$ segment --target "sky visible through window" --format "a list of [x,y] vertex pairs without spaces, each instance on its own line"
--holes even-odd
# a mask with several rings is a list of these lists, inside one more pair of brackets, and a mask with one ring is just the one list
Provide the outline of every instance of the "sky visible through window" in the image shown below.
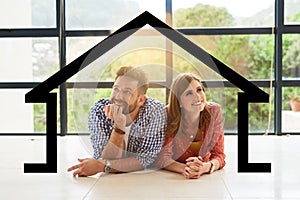
[[[218,7],[224,7],[235,17],[249,17],[255,14],[260,11],[269,7],[273,4],[274,4],[274,0],[253,0],[249,1],[241,0],[190,0],[186,1],[182,0],[173,0],[173,12],[179,8],[185,8],[192,7],[198,3],[214,5]],[[141,7],[145,8],[149,8],[149,10],[155,10],[157,6],[157,5],[161,4],[161,0],[141,0],[137,2],[139,3]]]

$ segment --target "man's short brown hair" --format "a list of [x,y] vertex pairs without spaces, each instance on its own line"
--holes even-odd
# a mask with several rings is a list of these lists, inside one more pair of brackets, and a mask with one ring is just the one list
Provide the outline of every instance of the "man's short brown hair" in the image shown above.
[[136,67],[130,66],[123,66],[117,71],[115,80],[120,76],[126,76],[138,81],[138,87],[141,95],[142,94],[146,94],[147,91],[149,87],[149,81],[147,76],[145,72],[142,70]]

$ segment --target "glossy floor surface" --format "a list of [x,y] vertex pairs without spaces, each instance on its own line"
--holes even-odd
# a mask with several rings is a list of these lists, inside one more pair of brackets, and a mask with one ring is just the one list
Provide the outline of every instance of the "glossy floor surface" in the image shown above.
[[85,199],[89,200],[100,199],[123,199],[194,199],[205,200],[236,199],[243,200],[262,199],[267,200],[274,199],[293,200],[300,199],[300,136],[250,136],[249,141],[249,163],[272,163],[272,173],[237,173],[237,136],[225,136],[225,146],[227,166],[223,169],[210,175],[205,175],[196,180],[185,179],[182,175],[160,170],[150,170],[125,174],[111,174],[107,175],[99,174],[92,177],[76,178],[66,171],[68,167],[76,163],[78,158],[90,157],[90,151],[84,139],[80,136],[72,136],[58,137],[58,173],[36,173],[32,174],[24,173],[24,163],[45,163],[45,137],[41,136],[36,137],[26,136],[0,136],[0,199],[34,199],[69,200]]

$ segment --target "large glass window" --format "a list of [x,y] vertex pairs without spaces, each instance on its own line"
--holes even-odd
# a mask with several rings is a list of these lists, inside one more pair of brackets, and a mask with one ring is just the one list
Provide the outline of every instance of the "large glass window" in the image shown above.
[[[238,113],[238,108],[237,110],[238,102],[238,93],[243,91],[236,88],[223,88],[219,89],[215,89],[213,95],[209,95],[210,91],[208,91],[208,100],[216,102],[221,104],[224,118],[224,129],[225,133],[237,133]],[[274,132],[274,103],[272,100],[271,105],[268,103],[250,103],[248,109],[249,109],[248,116],[248,129],[250,134],[265,133],[265,132],[270,133]],[[220,99],[216,98],[218,93],[223,95],[223,98],[221,102],[219,101]],[[260,88],[268,94],[270,94],[269,88]]]
[[92,106],[97,102],[99,98],[109,98],[109,97],[111,90],[110,88],[106,89],[100,88],[99,89],[95,88],[86,88],[82,89],[73,87],[75,88],[72,88],[68,89],[68,131],[71,133],[75,133],[79,134],[88,133],[88,126],[87,121],[88,123],[89,112]]
[[300,128],[300,122],[299,124],[300,118],[300,87],[285,87],[283,90],[283,97],[282,106],[283,110],[282,111],[282,131],[286,133],[299,132]]
[[270,97],[269,99],[269,103],[250,103],[249,106],[249,132],[252,133],[260,133],[260,134],[264,133],[268,134],[274,132],[274,90],[266,87],[267,88],[259,88],[262,90],[267,93]]
[[282,61],[283,67],[283,79],[290,79],[288,80],[295,79],[300,79],[300,34],[285,34],[283,37],[283,47],[282,45],[283,53],[283,57]]
[[[115,73],[120,66],[129,66],[127,65],[143,67],[147,71],[150,80],[165,80],[165,47],[166,39],[162,36],[150,36],[152,35],[145,36],[141,35],[141,32],[147,32],[145,29],[128,38],[108,51],[98,58],[69,80],[67,81],[82,82],[113,81],[115,77]],[[85,38],[81,39],[69,38],[67,42],[68,51],[67,56],[75,58],[85,52],[100,42],[99,38]],[[96,54],[99,49],[98,47],[89,53],[91,55]],[[158,69],[161,73],[156,73]],[[86,57],[89,59],[90,55]]]
[[261,1],[257,0],[251,1],[221,0],[193,0],[187,1],[177,0],[173,0],[174,26],[179,28],[188,27],[232,27],[259,27],[274,26],[274,0],[269,0]]
[[25,94],[30,90],[21,89],[17,90],[7,89],[2,89],[0,92],[0,118],[1,124],[0,129],[0,133],[34,133],[34,118],[33,105],[25,103]]
[[84,53],[88,50],[93,47],[104,39],[106,37],[67,37],[66,42],[66,58],[67,64],[68,64]]
[[204,49],[218,59],[227,65],[243,76],[248,79],[269,79],[272,65],[272,61],[274,52],[274,36],[270,35],[219,35],[215,36],[188,36],[192,41]]
[[[33,107],[32,113],[33,111],[34,130],[33,128],[34,133],[42,133],[42,134],[46,133],[46,126],[47,120],[46,111],[47,113],[46,107],[46,103],[27,103],[28,105],[32,105]],[[57,131],[59,134],[60,130],[60,105],[59,107],[60,100],[59,91],[57,88],[50,92],[52,92],[57,94]]]
[[164,21],[165,17],[165,3],[160,0],[154,0],[150,1],[146,0],[112,0],[108,1],[88,0],[66,0],[66,23],[67,29],[80,29],[78,30],[87,29],[117,29],[124,25],[137,16],[146,10],[150,12],[159,18]]
[[58,71],[59,67],[58,62],[58,46],[57,39],[53,38],[0,38],[0,80],[8,82],[37,81],[42,81]]
[[284,3],[284,20],[285,24],[300,24],[300,2],[297,0],[285,0]]
[[[118,29],[146,10],[161,20],[183,33],[187,32],[185,36],[192,41],[247,79],[252,81],[271,96],[271,103],[249,103],[249,133],[264,133],[265,131],[282,133],[278,127],[282,127],[283,133],[300,134],[300,128],[294,127],[299,114],[294,103],[299,99],[300,59],[300,0],[267,0],[263,1],[221,0],[191,0],[187,1],[177,0],[116,0],[106,1],[86,0],[61,0],[65,2],[54,0],[13,0],[1,2],[0,11],[0,48],[0,92],[1,110],[0,119],[3,125],[0,129],[0,133],[46,133],[46,108],[44,103],[25,103],[25,95],[35,85],[44,81],[62,68],[61,64],[68,64],[88,50],[102,41],[111,33]],[[62,87],[53,90],[57,93],[57,127],[58,133],[67,129],[66,133],[87,132],[87,117],[91,106],[101,97],[109,97],[111,84],[114,80],[116,70],[122,65],[144,66],[154,87],[149,89],[148,96],[154,97],[167,104],[167,89],[161,87],[170,84],[173,78],[180,72],[190,72],[198,74],[207,86],[207,99],[221,104],[225,119],[225,133],[237,133],[237,94],[241,90],[229,83],[215,71],[166,38],[148,25],[144,27],[91,63],[86,68],[67,80],[66,88]],[[275,10],[275,3],[281,7],[284,3],[283,16]],[[283,18],[284,24],[275,25],[275,15],[280,23]],[[166,20],[167,12],[172,6],[172,11]],[[56,20],[56,16],[65,18]],[[273,105],[281,105],[280,109]],[[65,4],[65,9],[59,8]]]
[[9,1],[1,1],[0,12],[0,17],[1,19],[0,24],[0,28],[52,28],[56,26],[56,7],[55,0],[11,0]]

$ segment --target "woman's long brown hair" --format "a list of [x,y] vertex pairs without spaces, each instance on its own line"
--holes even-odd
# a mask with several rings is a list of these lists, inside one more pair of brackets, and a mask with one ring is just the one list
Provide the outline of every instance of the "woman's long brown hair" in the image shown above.
[[[168,102],[168,120],[167,135],[170,136],[175,136],[179,128],[181,120],[182,115],[180,106],[179,99],[181,95],[188,87],[190,83],[194,80],[198,81],[201,85],[204,91],[204,87],[200,80],[194,75],[190,73],[183,73],[179,75],[178,75],[171,85],[169,97]],[[200,112],[199,128],[201,132],[206,128],[207,123],[210,119],[210,114],[207,104],[202,112]]]

